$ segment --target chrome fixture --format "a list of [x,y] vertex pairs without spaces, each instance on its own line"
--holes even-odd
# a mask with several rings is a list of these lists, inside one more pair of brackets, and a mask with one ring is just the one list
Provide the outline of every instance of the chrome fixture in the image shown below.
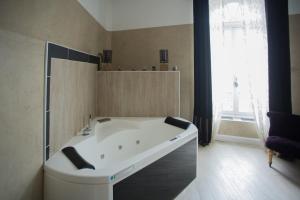
[[92,131],[91,126],[92,116],[90,113],[88,123],[87,127],[83,130],[83,131],[82,135],[85,136],[90,135],[91,131]]

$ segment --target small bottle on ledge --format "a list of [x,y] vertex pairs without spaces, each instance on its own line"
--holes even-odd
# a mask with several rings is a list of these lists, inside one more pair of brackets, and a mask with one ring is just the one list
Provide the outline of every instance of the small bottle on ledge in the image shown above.
[[168,63],[161,63],[160,66],[160,71],[168,71],[169,66]]

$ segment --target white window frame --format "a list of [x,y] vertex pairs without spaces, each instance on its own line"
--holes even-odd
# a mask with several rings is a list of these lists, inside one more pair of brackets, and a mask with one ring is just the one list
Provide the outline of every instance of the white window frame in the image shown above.
[[[221,114],[222,117],[227,117],[237,119],[235,118],[239,119],[254,120],[254,113],[252,112],[240,112],[239,109],[239,101],[238,88],[234,86],[234,81],[233,83],[233,91],[232,89],[233,95],[233,110],[231,111],[222,111]],[[245,25],[242,19],[239,21],[229,21],[223,22],[223,30],[231,30],[239,28],[243,30],[245,30]]]

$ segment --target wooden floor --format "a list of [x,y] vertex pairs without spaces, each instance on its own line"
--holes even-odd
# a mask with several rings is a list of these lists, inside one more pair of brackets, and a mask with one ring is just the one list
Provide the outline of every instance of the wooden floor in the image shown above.
[[268,165],[266,152],[261,148],[253,146],[236,144],[232,143],[216,142],[207,147],[199,147],[198,174],[198,178],[178,196],[176,200],[247,200],[300,200],[300,161],[291,163],[276,157],[273,160],[272,169]]

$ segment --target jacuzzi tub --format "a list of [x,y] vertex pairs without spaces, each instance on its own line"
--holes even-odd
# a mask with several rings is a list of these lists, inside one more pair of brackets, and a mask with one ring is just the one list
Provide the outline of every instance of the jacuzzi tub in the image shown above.
[[[81,156],[95,167],[95,170],[89,169],[84,169],[78,170],[68,158],[60,151],[56,152],[44,165],[45,179],[45,200],[64,200],[68,199],[77,200],[105,200],[134,198],[138,196],[137,192],[141,192],[148,196],[161,188],[159,184],[165,181],[173,181],[180,180],[174,190],[173,185],[161,186],[167,190],[172,190],[171,194],[165,194],[159,195],[162,199],[173,198],[188,184],[196,177],[197,143],[197,129],[192,123],[186,131],[163,122],[165,118],[113,118],[109,121],[100,123],[97,120],[101,118],[95,118],[92,123],[92,129],[91,134],[87,136],[83,136],[81,132],[67,143],[64,147],[70,146],[74,147]],[[153,196],[148,199],[157,199],[158,196]],[[155,182],[151,187],[151,181]],[[131,192],[130,188],[135,188]],[[179,188],[178,184],[183,186]],[[153,177],[157,177],[156,181]],[[141,186],[141,190],[137,189]],[[145,191],[147,187],[149,191]]]

